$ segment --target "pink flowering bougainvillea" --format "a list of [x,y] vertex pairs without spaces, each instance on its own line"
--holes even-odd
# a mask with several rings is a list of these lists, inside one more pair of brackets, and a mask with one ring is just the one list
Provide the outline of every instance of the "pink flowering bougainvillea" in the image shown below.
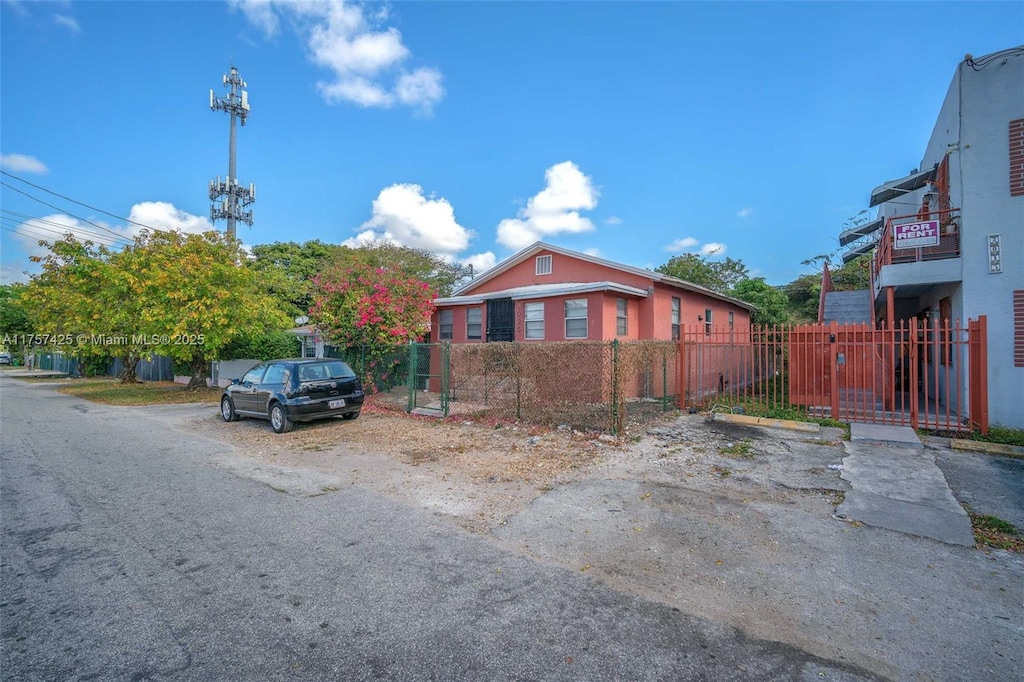
[[328,343],[339,348],[362,346],[367,351],[366,379],[371,389],[375,376],[385,377],[395,362],[383,360],[394,356],[394,346],[422,339],[429,330],[435,295],[429,284],[398,271],[358,264],[353,266],[329,268],[312,279],[315,291],[309,317]]

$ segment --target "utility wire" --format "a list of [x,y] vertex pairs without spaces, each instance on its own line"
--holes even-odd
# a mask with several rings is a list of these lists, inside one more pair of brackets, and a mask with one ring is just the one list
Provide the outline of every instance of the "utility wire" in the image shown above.
[[[23,228],[21,230],[8,227],[4,227],[4,229],[29,238],[40,239],[53,240],[54,238],[47,235],[27,232],[22,230],[35,230],[50,233],[59,236],[63,236],[69,232],[85,240],[107,247],[111,247],[122,246],[114,242],[109,242],[103,241],[99,238],[90,238],[88,234],[77,233],[71,230],[64,230],[46,227],[39,225],[28,224],[5,217],[0,217],[1,221],[8,221],[8,225],[14,223],[16,228]],[[110,239],[104,237],[101,239]]]
[[[5,182],[0,181],[0,185],[8,188],[44,205],[59,211],[69,216],[93,226],[118,238],[122,238],[122,235],[94,222],[71,213],[62,208],[44,201],[36,197]],[[5,175],[9,175],[8,173],[1,171]]]
[[41,227],[41,225],[49,225],[57,228],[65,233],[69,232],[99,239],[122,242],[126,245],[133,244],[132,240],[122,237],[116,240],[106,235],[80,228],[70,226],[60,223],[33,216],[22,214],[6,209],[0,209],[0,212],[10,215],[1,217],[11,222],[16,222],[23,224],[27,227]]
[[0,171],[4,175],[19,181],[30,186],[65,200],[118,219],[137,226],[152,230],[156,230],[157,228],[134,221],[99,208],[71,198],[54,191],[48,189],[5,171]]

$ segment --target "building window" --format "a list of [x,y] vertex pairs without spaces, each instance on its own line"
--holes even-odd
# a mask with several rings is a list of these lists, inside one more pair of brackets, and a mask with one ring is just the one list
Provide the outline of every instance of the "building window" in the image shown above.
[[619,336],[626,336],[628,333],[628,320],[627,316],[628,308],[628,303],[626,299],[617,297],[616,333]]
[[681,339],[680,332],[681,300],[677,297],[673,297],[671,300],[671,337],[673,341],[677,341]]
[[467,309],[467,339],[474,339],[478,340],[482,338],[482,308],[477,307]]
[[731,332],[734,328],[734,313],[733,311],[729,311],[728,316],[728,325]]
[[544,325],[544,303],[527,303],[524,305],[525,327],[525,339],[543,339],[545,334]]
[[545,255],[536,257],[536,266],[535,275],[548,275],[552,273],[552,255]]
[[571,299],[565,301],[565,339],[583,339],[587,338],[587,299]]
[[439,340],[451,340],[453,333],[453,311],[449,309],[440,311],[439,318]]
[[705,335],[710,336],[712,331],[713,317],[713,310],[708,307],[705,311],[705,317],[704,321],[705,325]]

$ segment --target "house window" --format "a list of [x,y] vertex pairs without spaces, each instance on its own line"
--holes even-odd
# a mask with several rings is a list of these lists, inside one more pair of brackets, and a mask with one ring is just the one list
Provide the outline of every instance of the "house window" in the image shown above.
[[571,299],[565,301],[565,339],[583,339],[587,338],[587,299]]
[[671,337],[674,342],[680,340],[680,328],[681,300],[677,297],[673,297],[671,300]]
[[536,266],[535,275],[548,275],[552,273],[552,255],[545,255],[536,257]]
[[525,327],[525,339],[543,339],[545,331],[544,328],[544,303],[527,303],[524,305]]
[[734,313],[733,311],[729,311],[728,316],[728,325],[731,332],[734,328]]
[[619,336],[626,336],[628,333],[628,321],[627,317],[628,305],[627,300],[623,298],[617,298],[616,333]]
[[302,343],[302,358],[316,358],[316,341],[314,337],[310,336],[301,337]]
[[478,340],[482,338],[482,308],[477,307],[467,309],[467,339],[474,339]]
[[451,340],[453,332],[453,311],[449,309],[440,311],[439,318],[439,338],[442,340]]
[[705,335],[709,336],[711,335],[713,320],[713,313],[712,309],[708,308],[705,311]]

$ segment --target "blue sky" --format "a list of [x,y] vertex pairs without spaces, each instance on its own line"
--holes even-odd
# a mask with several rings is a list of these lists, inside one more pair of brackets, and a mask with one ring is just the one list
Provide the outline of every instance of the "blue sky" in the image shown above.
[[[210,229],[207,181],[227,172],[228,116],[208,109],[209,88],[222,95],[221,77],[233,61],[247,82],[252,115],[238,137],[238,174],[243,183],[256,182],[255,224],[237,232],[246,244],[315,239],[339,244],[386,238],[484,267],[538,239],[640,267],[656,267],[678,253],[709,251],[739,259],[774,285],[811,270],[800,261],[835,250],[843,222],[866,207],[870,189],[917,167],[956,66],[966,54],[981,55],[1024,43],[1024,3],[792,3],[402,2],[387,4],[260,2],[35,2],[3,0],[0,4],[0,151],[5,172],[133,222],[161,228]],[[81,234],[130,235],[136,224],[52,196],[5,174],[1,181],[56,206],[51,208],[3,186],[0,277],[6,282],[24,278],[37,239],[66,228]]]

